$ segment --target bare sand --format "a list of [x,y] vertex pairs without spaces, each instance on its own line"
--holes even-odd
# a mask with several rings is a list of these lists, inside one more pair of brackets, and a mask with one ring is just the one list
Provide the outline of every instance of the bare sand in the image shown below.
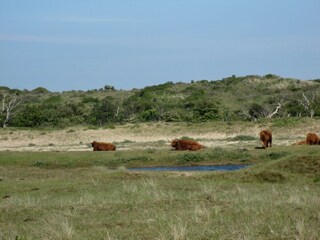
[[[92,151],[90,143],[93,141],[111,142],[116,144],[119,150],[157,148],[166,148],[171,147],[169,143],[172,139],[186,137],[195,139],[207,147],[231,147],[260,146],[258,134],[263,128],[268,128],[268,126],[262,126],[258,124],[241,125],[225,126],[227,125],[215,126],[214,123],[208,124],[199,124],[193,125],[172,123],[154,123],[150,124],[129,124],[116,126],[112,129],[89,129],[85,127],[78,127],[56,130],[36,129],[38,130],[24,130],[5,128],[7,129],[0,129],[0,151]],[[303,127],[277,129],[273,132],[274,144],[281,145],[290,145],[305,138],[306,132],[314,132],[316,128],[320,126],[318,120]],[[234,141],[231,139],[239,135],[246,136],[250,136],[257,139],[249,141]]]

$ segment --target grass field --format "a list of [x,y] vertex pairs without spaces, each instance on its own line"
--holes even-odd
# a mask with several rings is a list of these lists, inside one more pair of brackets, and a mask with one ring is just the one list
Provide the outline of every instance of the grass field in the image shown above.
[[[303,138],[306,131],[318,131],[319,122],[315,120],[311,122],[294,123],[288,128],[276,122],[269,123],[213,124],[194,125],[186,124],[167,124],[117,126],[113,129],[91,129],[77,128],[61,130],[36,130],[2,129],[0,133],[0,214],[0,239],[190,239],[319,239],[320,233],[320,146],[291,146],[295,141]],[[204,164],[253,164],[248,168],[233,172],[137,172],[126,170],[130,167],[170,165],[201,165]],[[204,150],[197,152],[179,152],[171,151],[167,139],[183,136],[193,137],[207,146]],[[120,151],[112,152],[94,152],[86,145],[93,137],[117,143]],[[272,129],[275,135],[273,148],[265,150],[259,149],[260,144],[257,138],[257,130],[266,126]]]

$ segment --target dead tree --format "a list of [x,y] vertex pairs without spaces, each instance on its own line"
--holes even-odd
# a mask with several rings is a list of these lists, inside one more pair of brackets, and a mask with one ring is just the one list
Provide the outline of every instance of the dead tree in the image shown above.
[[279,114],[279,110],[282,108],[282,104],[279,102],[275,108],[276,109],[269,107],[265,107],[258,104],[252,104],[251,108],[250,109],[246,111],[243,111],[239,114],[241,115],[248,119],[252,120],[250,121],[255,121],[260,118],[272,118],[276,115]]
[[316,111],[317,107],[315,103],[315,99],[316,95],[313,91],[311,94],[312,95],[308,97],[304,94],[306,93],[302,93],[303,98],[301,99],[297,99],[298,103],[302,106],[308,115],[309,115],[312,119]]
[[12,97],[8,96],[9,95],[5,92],[3,92],[2,95],[2,105],[1,112],[3,116],[3,121],[2,126],[3,128],[7,127],[8,123],[14,114],[14,111],[17,106],[21,103],[21,97],[20,99],[18,95],[16,95]]
[[281,108],[281,104],[279,102],[275,110],[267,115],[266,117],[269,118],[271,118],[278,113],[279,109]]

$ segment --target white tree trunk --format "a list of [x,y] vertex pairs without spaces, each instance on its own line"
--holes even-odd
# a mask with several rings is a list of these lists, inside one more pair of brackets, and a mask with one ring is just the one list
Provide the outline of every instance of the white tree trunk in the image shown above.
[[7,93],[3,93],[2,106],[2,113],[6,114],[5,115],[5,118],[3,124],[3,128],[6,128],[8,124],[9,121],[14,113],[13,111],[20,103],[21,101],[22,100],[17,97],[19,96],[15,96],[12,100],[7,103],[6,102]]

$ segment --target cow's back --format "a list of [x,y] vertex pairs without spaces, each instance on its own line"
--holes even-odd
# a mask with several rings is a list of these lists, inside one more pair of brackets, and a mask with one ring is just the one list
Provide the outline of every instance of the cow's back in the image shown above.
[[111,143],[99,142],[94,142],[92,143],[93,149],[93,151],[114,151],[116,150],[116,146],[115,145]]
[[193,140],[181,140],[177,139],[172,142],[174,143],[170,145],[175,148],[177,150],[188,150],[193,151],[200,150],[203,146],[197,142]]

